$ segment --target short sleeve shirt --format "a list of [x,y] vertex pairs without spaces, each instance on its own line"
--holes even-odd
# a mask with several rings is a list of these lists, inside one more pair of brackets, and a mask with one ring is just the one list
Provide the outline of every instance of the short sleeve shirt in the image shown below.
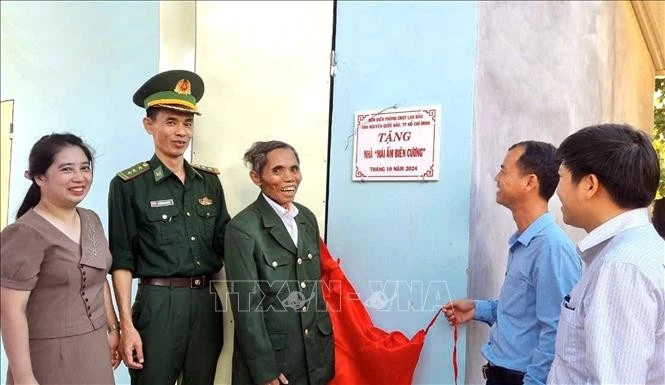
[[226,206],[221,182],[216,174],[194,168],[186,162],[184,166],[186,175],[184,183],[155,156],[147,163],[150,169],[126,181],[117,176],[111,181],[109,195],[109,240],[113,261],[112,269],[129,269],[136,277],[187,277],[213,274],[221,269],[225,226],[230,219]]
[[7,226],[1,233],[0,286],[16,290],[31,291],[27,306],[26,312],[31,339],[62,337],[82,334],[98,329],[106,324],[106,316],[104,304],[104,284],[111,265],[111,257],[100,219],[94,212],[79,207],[78,211],[81,222],[81,236],[80,243],[75,242],[38,214],[31,209],[14,223]]

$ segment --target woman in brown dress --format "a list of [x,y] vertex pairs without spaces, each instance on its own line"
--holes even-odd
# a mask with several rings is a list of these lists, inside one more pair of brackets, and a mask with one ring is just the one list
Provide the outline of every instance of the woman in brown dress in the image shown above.
[[53,134],[42,137],[32,148],[26,177],[33,182],[17,214],[16,222],[6,227],[1,233],[0,270],[0,310],[3,342],[8,360],[7,384],[114,384],[113,370],[121,362],[117,350],[119,331],[106,276],[111,264],[111,257],[100,219],[93,211],[77,207],[89,191],[93,176],[91,151],[78,137],[70,134]]

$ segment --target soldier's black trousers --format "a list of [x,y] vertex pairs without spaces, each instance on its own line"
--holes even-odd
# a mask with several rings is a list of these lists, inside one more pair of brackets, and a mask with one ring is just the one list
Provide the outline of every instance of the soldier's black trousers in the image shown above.
[[132,385],[174,384],[182,372],[182,385],[213,385],[216,367],[223,342],[223,326],[221,305],[214,287],[207,285],[202,288],[179,288],[145,285],[139,285],[132,311],[133,322],[142,339],[144,358],[143,369],[129,369]]

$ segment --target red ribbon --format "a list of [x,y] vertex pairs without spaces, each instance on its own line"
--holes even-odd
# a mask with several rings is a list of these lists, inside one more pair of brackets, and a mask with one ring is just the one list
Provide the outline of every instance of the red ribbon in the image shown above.
[[[458,331],[458,327],[456,323],[453,326],[453,341],[452,362],[454,377],[454,381],[455,385],[459,384],[458,383],[458,366],[457,351]],[[425,334],[427,334],[430,328],[434,323],[443,310],[441,307],[429,323],[425,330]]]
[[454,342],[452,356],[452,360],[454,376],[454,381],[455,385],[457,385],[458,381],[458,368],[457,351],[458,331],[458,327],[456,323],[453,326],[453,340]]
[[444,309],[440,308],[432,319],[428,324],[425,330],[425,334],[427,334],[430,328],[434,323],[443,310]]
[[[398,331],[386,331],[375,326],[363,302],[357,300],[359,296],[339,265],[339,261],[333,258],[324,242],[321,240],[321,261],[323,294],[328,306],[329,312],[335,333],[335,376],[329,385],[343,385],[359,383],[388,383],[404,385],[413,383],[413,376],[424,342],[425,336],[444,309],[440,308],[424,330],[420,330],[410,339]],[[454,340],[452,363],[454,372],[454,380],[457,385],[458,379],[457,342],[458,336],[457,326],[454,326],[453,336]]]

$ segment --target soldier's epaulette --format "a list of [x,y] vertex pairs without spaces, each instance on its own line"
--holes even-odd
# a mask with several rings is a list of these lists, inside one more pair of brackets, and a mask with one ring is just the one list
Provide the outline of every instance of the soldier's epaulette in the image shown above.
[[141,162],[124,170],[115,174],[119,177],[124,181],[130,180],[137,176],[141,175],[150,169],[149,163],[145,162]]
[[199,170],[211,173],[218,175],[220,174],[220,172],[217,168],[211,167],[206,166],[197,164],[191,164],[192,167],[198,170]]

